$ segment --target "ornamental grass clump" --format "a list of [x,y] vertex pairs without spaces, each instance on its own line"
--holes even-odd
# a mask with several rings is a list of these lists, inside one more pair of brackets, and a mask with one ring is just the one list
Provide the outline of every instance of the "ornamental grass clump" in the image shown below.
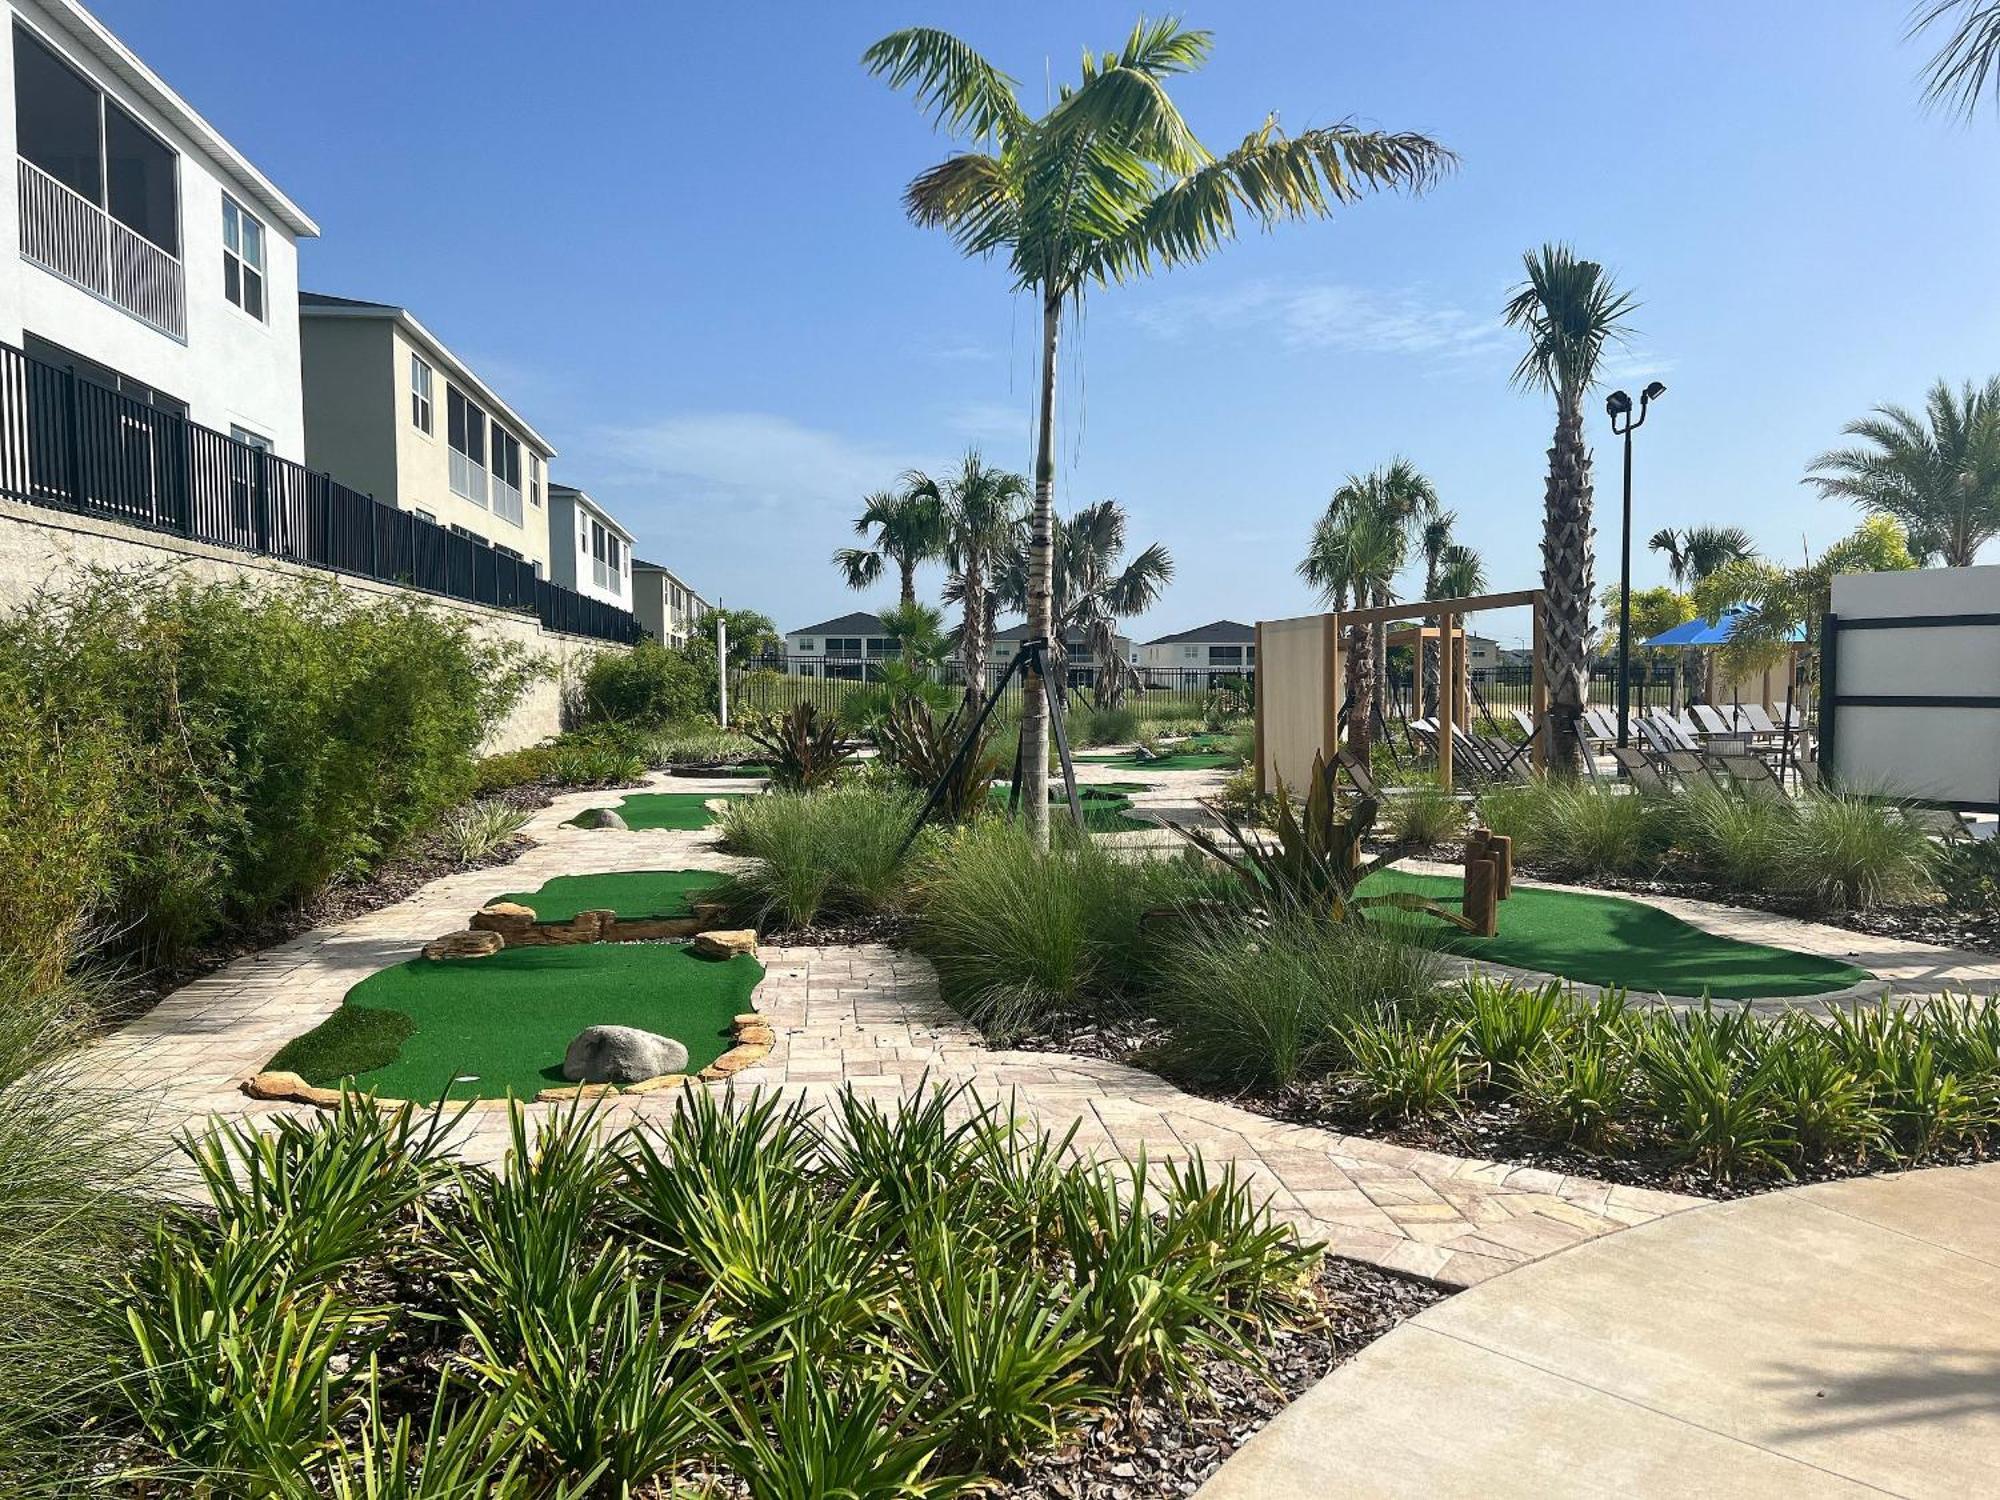
[[1471,807],[1450,789],[1430,780],[1416,780],[1398,786],[1383,798],[1380,820],[1383,833],[1392,842],[1411,851],[1428,851],[1456,839],[1464,832]]
[[1789,835],[1784,884],[1841,910],[1912,901],[1934,889],[1937,849],[1923,829],[1890,801],[1815,789],[1797,800],[1795,826]]
[[903,907],[915,856],[934,836],[927,830],[907,852],[901,849],[920,804],[915,794],[902,789],[858,784],[836,786],[815,792],[779,791],[728,801],[717,822],[722,847],[757,861],[750,869],[731,874],[714,896],[757,925],[808,926],[819,920],[865,917]]

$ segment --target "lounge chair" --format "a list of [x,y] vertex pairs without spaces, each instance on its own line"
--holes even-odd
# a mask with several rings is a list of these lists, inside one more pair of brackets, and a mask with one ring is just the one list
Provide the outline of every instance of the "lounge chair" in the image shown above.
[[1382,797],[1382,791],[1372,774],[1372,770],[1350,749],[1343,747],[1336,751],[1335,763],[1338,770],[1345,772],[1358,793],[1364,798],[1379,803]]
[[1676,749],[1667,751],[1662,759],[1684,787],[1691,789],[1703,783],[1713,786],[1719,786],[1715,769],[1702,751]]
[[1924,806],[1911,806],[1904,809],[1906,817],[1914,824],[1942,842],[1949,843],[1973,837],[1972,831],[1960,814],[1952,809]]
[[1523,709],[1513,708],[1510,712],[1514,722],[1528,741],[1532,742],[1538,731],[1538,726],[1530,714]]
[[1763,761],[1749,755],[1724,754],[1715,757],[1721,769],[1748,799],[1781,802],[1788,799],[1782,786]]
[[1533,779],[1529,744],[1516,744],[1497,735],[1476,736],[1484,750],[1488,761],[1497,776],[1518,781]]
[[1666,793],[1671,790],[1658,768],[1644,750],[1637,746],[1630,745],[1622,747],[1613,747],[1609,752],[1636,790],[1643,793]]
[[1753,734],[1763,736],[1776,737],[1782,734],[1782,728],[1773,721],[1769,713],[1760,704],[1744,704],[1739,706],[1739,717]]
[[1592,738],[1606,744],[1615,743],[1617,739],[1617,725],[1608,712],[1602,708],[1591,707],[1584,710],[1582,717],[1583,732]]
[[1715,707],[1707,704],[1695,704],[1690,711],[1700,735],[1727,735],[1737,732]]

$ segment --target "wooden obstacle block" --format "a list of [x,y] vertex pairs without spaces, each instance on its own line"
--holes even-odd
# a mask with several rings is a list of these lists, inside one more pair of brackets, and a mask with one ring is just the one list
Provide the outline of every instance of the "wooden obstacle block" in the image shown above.
[[1503,901],[1510,898],[1513,878],[1513,857],[1511,836],[1491,835],[1486,846],[1488,855],[1496,866],[1497,880],[1497,899]]
[[1498,865],[1490,856],[1467,861],[1463,889],[1462,913],[1478,936],[1491,937],[1497,935],[1498,881]]

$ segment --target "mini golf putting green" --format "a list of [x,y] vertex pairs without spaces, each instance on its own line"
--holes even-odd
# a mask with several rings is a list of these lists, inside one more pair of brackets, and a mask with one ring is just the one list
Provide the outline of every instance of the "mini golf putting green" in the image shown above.
[[514,1095],[529,1100],[545,1088],[564,1085],[560,1067],[569,1043],[586,1027],[598,1024],[630,1025],[673,1037],[688,1047],[690,1073],[712,1062],[731,1046],[732,1018],[751,1009],[750,996],[764,969],[748,955],[719,961],[697,957],[685,946],[638,943],[512,948],[479,960],[412,960],[374,974],[349,990],[341,1009],[320,1026],[288,1043],[267,1067],[298,1073],[316,1087],[335,1087],[345,1078],[362,1090],[423,1103]]
[[[1158,825],[1129,815],[1133,806],[1129,793],[1151,789],[1143,784],[1129,783],[1097,783],[1078,786],[1078,795],[1084,816],[1085,830],[1094,833],[1128,832],[1155,829]],[[1009,787],[1001,782],[990,787],[989,797],[994,807],[1004,813],[1009,797]],[[1051,788],[1050,805],[1059,816],[1067,816],[1067,799],[1059,789]]]
[[716,872],[700,870],[635,871],[553,877],[533,892],[512,892],[493,897],[487,904],[509,902],[532,908],[539,923],[568,923],[584,911],[614,911],[620,919],[633,920],[692,916],[690,898],[722,884],[725,877]]
[[[716,820],[705,804],[720,797],[726,799],[745,794],[731,793],[676,792],[660,793],[629,794],[617,806],[607,809],[592,808],[587,811],[612,811],[617,813],[631,830],[691,830],[711,826]],[[572,819],[567,826],[575,826],[578,819]]]
[[1167,754],[1151,760],[1141,760],[1130,752],[1111,755],[1082,755],[1074,758],[1080,762],[1129,769],[1153,771],[1177,771],[1217,769],[1235,766],[1238,762],[1233,754],[1180,752]]
[[[1709,934],[1660,909],[1618,897],[1548,890],[1517,883],[1510,897],[1499,905],[1499,933],[1489,940],[1446,929],[1448,947],[1465,955],[1601,986],[1619,986],[1635,992],[1722,999],[1804,996],[1834,992],[1873,978],[1868,972],[1832,959]],[[1463,896],[1461,879],[1389,870],[1368,879],[1361,894],[1410,890],[1451,907]]]

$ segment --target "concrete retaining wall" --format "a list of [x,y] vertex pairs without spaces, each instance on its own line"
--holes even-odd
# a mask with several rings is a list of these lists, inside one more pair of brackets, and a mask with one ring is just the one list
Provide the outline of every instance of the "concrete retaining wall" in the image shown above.
[[531,686],[509,718],[496,727],[485,748],[490,753],[528,746],[560,730],[563,695],[597,651],[617,648],[595,639],[548,633],[533,616],[438,596],[156,533],[106,520],[0,499],[0,611],[16,610],[41,588],[62,588],[91,568],[131,569],[170,566],[201,582],[284,580],[307,577],[330,578],[362,597],[418,599],[469,624],[484,640],[515,643],[550,663],[554,675]]

